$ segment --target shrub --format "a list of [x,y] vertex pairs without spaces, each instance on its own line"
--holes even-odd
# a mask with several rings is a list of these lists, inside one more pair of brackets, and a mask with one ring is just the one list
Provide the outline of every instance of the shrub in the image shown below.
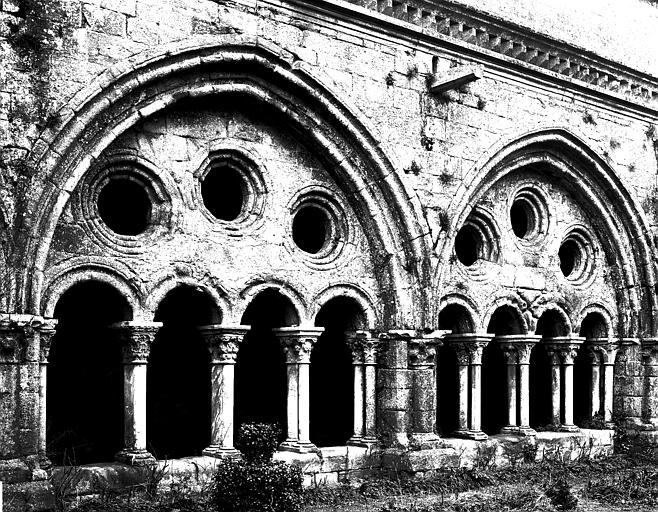
[[252,511],[277,512],[297,512],[301,510],[302,500],[302,476],[300,468],[281,462],[270,461],[260,462],[241,461],[226,459],[219,464],[214,478],[213,501],[218,510],[229,512],[248,512]]
[[578,503],[578,500],[572,492],[569,484],[565,476],[560,478],[546,489],[545,493],[550,500],[553,506],[560,510],[572,510],[576,508]]
[[278,438],[280,434],[280,429],[278,425],[266,423],[245,423],[240,426],[237,438],[236,446],[242,454],[244,460],[250,462],[265,462],[271,460],[278,444]]

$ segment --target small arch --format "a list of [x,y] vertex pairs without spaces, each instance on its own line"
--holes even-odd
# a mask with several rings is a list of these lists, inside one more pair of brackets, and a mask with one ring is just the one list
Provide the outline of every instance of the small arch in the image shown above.
[[148,362],[147,383],[147,442],[149,447],[158,458],[178,458],[186,456],[201,455],[202,450],[210,444],[210,418],[211,390],[209,352],[197,327],[221,322],[221,314],[212,297],[197,286],[177,285],[163,297],[155,313],[154,320],[163,323],[152,346]]
[[282,293],[279,287],[261,288],[243,312],[240,324],[251,326],[239,349],[235,369],[235,412],[234,427],[238,428],[242,423],[251,422],[277,423],[281,427],[282,435],[286,430],[287,419],[286,412],[286,396],[287,390],[285,356],[279,340],[271,329],[299,325],[299,315],[295,306],[287,294]]
[[315,325],[325,329],[317,341],[311,354],[310,379],[310,440],[318,446],[326,446],[345,445],[353,432],[353,403],[354,399],[352,358],[351,351],[346,342],[346,331],[362,330],[367,327],[366,313],[358,302],[350,297],[336,296],[324,304],[316,316]]
[[43,297],[41,309],[44,317],[54,317],[55,308],[61,297],[71,288],[77,284],[89,281],[104,283],[118,291],[123,297],[127,305],[126,318],[130,320],[141,317],[141,294],[134,284],[138,279],[130,269],[119,269],[115,265],[100,259],[89,263],[89,258],[85,258],[83,263],[76,258],[65,265],[59,265],[52,268],[47,272],[48,279]]
[[498,336],[524,334],[527,333],[527,327],[522,314],[518,308],[509,304],[505,304],[496,308],[490,317],[487,326],[487,332]]
[[445,306],[439,313],[439,330],[449,330],[453,334],[462,334],[474,332],[474,324],[472,316],[466,307],[460,304],[453,303]]
[[82,464],[111,461],[123,445],[123,368],[121,354],[121,347],[109,325],[132,318],[132,311],[124,295],[108,283],[98,280],[89,279],[76,282],[65,290],[58,299],[53,310],[53,316],[58,322],[49,357],[49,366],[47,376],[47,440],[51,459],[57,464]]
[[[235,314],[237,318],[242,318],[241,323],[245,326],[244,322],[253,317],[253,311],[259,309],[258,304],[262,302],[271,302],[283,310],[275,312],[268,312],[273,314],[274,327],[291,326],[308,324],[308,304],[301,294],[287,284],[277,280],[269,280],[252,283],[240,292],[241,303],[236,308]],[[268,324],[259,320],[257,323]]]
[[[613,316],[608,308],[600,304],[590,304],[582,309],[576,320],[579,327],[579,335],[586,338],[595,337],[609,338],[613,336],[616,330],[616,324]],[[601,334],[601,336],[589,336],[592,334]]]
[[336,298],[343,298],[350,299],[354,304],[360,308],[363,318],[363,326],[359,329],[372,329],[377,325],[378,321],[373,299],[362,289],[354,285],[348,284],[338,284],[326,288],[317,294],[311,303],[311,307],[312,317],[316,319],[317,326],[317,316],[322,308],[329,302]]
[[546,338],[568,336],[571,332],[571,326],[569,318],[564,311],[555,306],[550,308],[546,308],[539,318],[535,331],[536,334]]
[[203,282],[193,277],[185,276],[168,276],[161,279],[147,294],[144,301],[144,315],[154,317],[160,305],[166,296],[176,288],[191,289],[196,293],[207,298],[211,302],[205,305],[212,313],[212,317],[207,324],[217,324],[221,323],[229,316],[232,309],[230,302],[228,301],[226,291],[220,288],[215,284],[211,285]]

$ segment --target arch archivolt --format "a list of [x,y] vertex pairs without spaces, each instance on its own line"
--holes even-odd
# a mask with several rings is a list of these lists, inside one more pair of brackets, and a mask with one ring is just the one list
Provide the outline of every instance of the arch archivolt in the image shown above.
[[575,325],[579,331],[586,316],[591,313],[599,314],[604,321],[609,338],[613,337],[617,329],[617,325],[616,316],[610,312],[614,310],[608,306],[601,303],[592,303],[581,309],[581,310],[575,318]]
[[351,284],[337,284],[326,288],[321,291],[310,301],[309,310],[309,319],[314,320],[322,307],[331,300],[338,297],[345,297],[354,300],[361,308],[364,312],[368,328],[372,329],[378,326],[379,322],[376,308],[374,307],[375,302],[372,298],[366,291],[359,287]]
[[65,262],[50,268],[45,277],[43,298],[40,307],[41,314],[45,317],[53,317],[56,305],[60,298],[68,289],[77,284],[90,281],[95,281],[105,283],[113,287],[123,295],[131,309],[134,320],[144,319],[144,311],[142,307],[142,302],[144,295],[143,287],[139,282],[138,276],[128,267],[114,260],[102,258],[79,257]]
[[[24,197],[36,197],[42,209],[29,204],[20,205],[26,213],[26,230],[32,234],[23,240],[22,250],[28,262],[17,291],[18,300],[26,310],[37,309],[43,290],[42,283],[30,277],[44,268],[55,227],[71,193],[82,177],[114,139],[137,123],[184,98],[210,95],[243,94],[265,103],[282,114],[317,151],[345,188],[359,191],[352,205],[379,253],[388,254],[386,271],[379,274],[381,288],[395,296],[384,302],[390,310],[382,317],[393,318],[394,323],[423,323],[427,300],[424,290],[429,288],[428,242],[416,198],[410,193],[377,143],[377,132],[355,108],[337,99],[309,67],[295,60],[294,56],[270,44],[230,34],[219,41],[215,37],[192,47],[182,45],[160,48],[157,54],[140,55],[125,61],[99,78],[99,82],[75,96],[62,112],[72,113],[62,121],[63,128],[55,133],[44,134],[37,147],[47,149],[32,154],[30,164],[36,169],[34,186],[41,190]],[[221,71],[236,65],[244,66],[244,71],[239,80],[230,71],[225,77]],[[205,70],[181,81],[181,75],[190,74],[202,64]],[[404,271],[411,266],[418,267],[414,272]],[[213,65],[214,73],[207,72]],[[132,96],[135,101],[124,101]]]
[[529,330],[527,314],[528,314],[527,310],[524,311],[526,302],[517,295],[512,293],[500,296],[493,301],[483,309],[485,312],[480,323],[479,332],[487,332],[489,324],[496,310],[504,306],[508,306],[514,310],[522,330],[521,334],[528,334]]
[[291,285],[283,281],[273,278],[265,280],[260,280],[250,283],[238,294],[238,298],[235,304],[233,317],[234,323],[239,324],[248,306],[259,293],[268,290],[275,290],[289,300],[296,312],[302,327],[313,326],[313,317],[309,315],[309,304],[302,293],[301,293]]
[[153,318],[160,304],[169,292],[180,286],[187,286],[200,291],[208,296],[219,312],[222,322],[226,318],[231,318],[232,305],[225,290],[220,287],[210,278],[200,279],[196,277],[188,276],[168,276],[159,280],[148,292],[145,296],[144,305],[144,315]]
[[[477,330],[479,325],[481,331],[482,321],[480,310],[474,300],[463,294],[452,293],[444,296],[439,300],[438,304],[437,313],[434,324],[438,329],[439,315],[442,310],[448,306],[455,305],[462,306],[469,316],[469,319],[471,323]],[[486,326],[483,332],[486,332]]]

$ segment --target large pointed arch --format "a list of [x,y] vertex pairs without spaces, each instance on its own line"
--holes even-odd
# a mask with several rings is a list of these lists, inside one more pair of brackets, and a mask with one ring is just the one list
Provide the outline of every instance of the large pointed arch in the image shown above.
[[18,255],[23,261],[24,270],[16,291],[16,309],[38,311],[43,285],[43,273],[54,229],[71,193],[87,170],[114,139],[141,120],[174,104],[184,98],[212,95],[243,94],[255,101],[265,102],[283,115],[305,143],[317,150],[331,174],[344,189],[370,238],[376,265],[387,271],[378,273],[387,309],[383,317],[391,319],[392,324],[421,327],[428,302],[423,290],[428,289],[430,270],[428,245],[417,201],[405,188],[395,170],[379,146],[375,131],[356,109],[339,100],[317,76],[317,72],[292,54],[259,39],[237,35],[227,35],[190,46],[180,45],[160,47],[157,53],[138,55],[124,61],[106,72],[61,109],[58,126],[43,133],[30,157],[29,165],[35,169],[33,180],[20,207],[22,222],[17,228]]
[[572,192],[603,231],[602,244],[608,260],[615,269],[619,283],[620,317],[620,326],[624,336],[655,336],[658,326],[653,318],[656,307],[656,299],[653,293],[655,278],[651,237],[646,217],[638,202],[611,166],[575,134],[562,127],[552,127],[534,130],[497,144],[475,164],[456,193],[448,211],[451,221],[449,229],[439,245],[439,257],[435,273],[435,285],[441,290],[443,277],[442,273],[450,257],[455,235],[472,208],[493,184],[509,173],[529,165],[539,166],[544,170],[567,181]]

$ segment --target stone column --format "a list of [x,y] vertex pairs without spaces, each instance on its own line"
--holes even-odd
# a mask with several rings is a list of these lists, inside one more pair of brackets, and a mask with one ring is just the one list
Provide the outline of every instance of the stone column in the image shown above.
[[574,424],[573,414],[574,394],[573,381],[574,361],[579,347],[584,342],[584,338],[573,336],[556,337],[544,338],[542,342],[546,347],[547,352],[551,360],[552,372],[552,425],[554,429],[567,432],[576,432],[580,429]]
[[650,428],[655,430],[658,426],[658,338],[646,338],[641,340],[641,347],[643,360],[644,372],[643,407],[642,414],[644,423]]
[[347,444],[358,446],[368,446],[376,442],[375,433],[375,365],[376,361],[375,350],[377,340],[372,338],[369,331],[361,330],[345,332],[347,344],[351,351],[353,364],[354,390],[353,408],[354,426],[354,432]]
[[125,321],[110,326],[117,332],[122,344],[124,372],[124,447],[115,457],[118,461],[137,466],[155,464],[155,459],[146,449],[146,384],[147,362],[151,345],[163,323],[157,322],[147,322]]
[[[517,381],[518,355],[516,349],[513,345],[507,345],[501,342],[501,347],[506,362],[507,376],[507,398],[508,424],[500,430],[502,434],[514,434],[518,433],[518,422],[517,418],[518,414],[517,393],[518,395]],[[496,338],[496,342],[500,342],[500,338]]]
[[216,457],[234,457],[238,455],[238,451],[234,447],[234,410],[235,380],[235,364],[239,347],[250,327],[238,325],[234,326],[214,325],[206,325],[198,328],[210,353],[211,363],[211,441],[210,446],[203,450],[203,454]]
[[38,328],[40,347],[40,371],[39,408],[40,425],[39,432],[39,455],[44,464],[48,465],[47,452],[47,371],[48,359],[53,338],[56,333],[56,320],[48,319]]
[[602,355],[597,346],[590,343],[591,340],[588,340],[588,360],[590,364],[591,371],[590,388],[590,399],[588,414],[590,418],[601,413],[603,409],[601,402],[601,373]]
[[603,419],[609,428],[614,427],[612,420],[613,412],[614,380],[614,369],[616,357],[619,347],[615,344],[608,342],[602,345],[603,377],[603,395],[602,399],[603,409]]
[[437,394],[436,367],[436,350],[441,344],[439,337],[410,337],[408,341],[408,356],[412,379],[411,401],[412,409],[412,434],[416,441],[423,443],[434,441],[439,438],[436,432]]
[[481,429],[481,370],[483,349],[492,339],[494,335],[458,334],[445,335],[445,341],[456,351],[459,369],[459,426],[455,435],[471,439],[484,440],[488,437]]
[[320,335],[324,332],[324,328],[313,328],[285,327],[272,330],[281,342],[286,357],[288,393],[287,398],[287,439],[279,446],[283,450],[304,453],[318,450],[309,440],[309,410],[310,400],[309,371],[311,350]]
[[574,378],[573,374],[574,370],[574,362],[579,344],[570,344],[564,348],[562,352],[563,364],[564,403],[564,420],[560,430],[570,432],[578,432],[580,429],[574,423]]
[[551,425],[556,431],[562,423],[561,398],[561,366],[562,368],[560,352],[550,347],[546,348],[547,355],[550,361],[551,371]]

